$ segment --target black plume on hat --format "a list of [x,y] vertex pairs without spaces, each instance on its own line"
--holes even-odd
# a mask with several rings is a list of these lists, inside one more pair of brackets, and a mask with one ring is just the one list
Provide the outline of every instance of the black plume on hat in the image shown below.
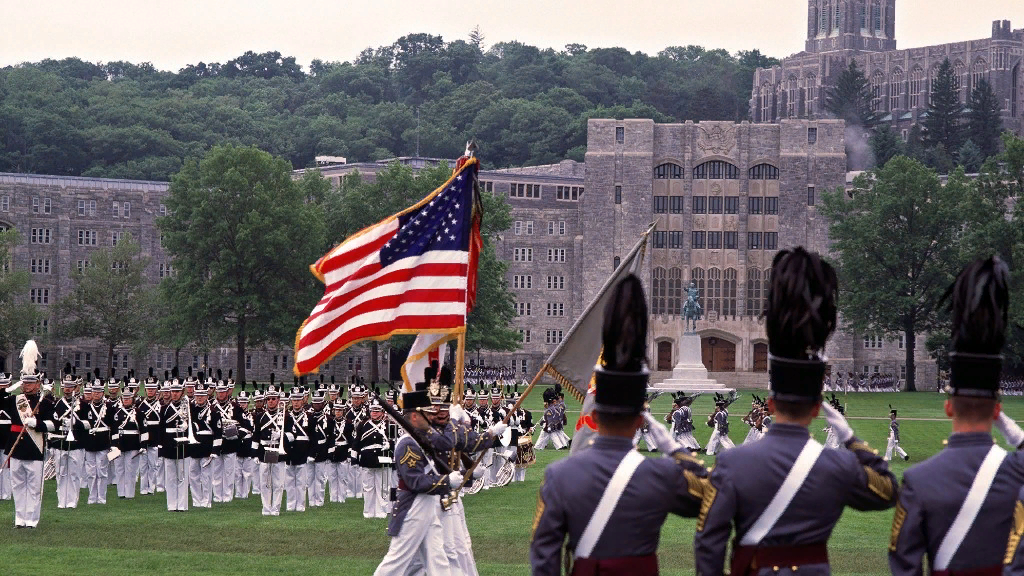
[[[597,411],[624,414],[639,414],[644,408],[649,372],[646,366],[646,350],[648,311],[642,284],[635,275],[629,274],[615,286],[611,298],[605,308],[602,332],[602,356],[595,370],[595,407]],[[561,387],[556,384],[556,394]]]
[[773,260],[767,309],[765,313],[770,355],[770,382],[773,396],[779,400],[794,402],[819,402],[821,398],[825,368],[822,358],[827,339],[836,328],[838,280],[834,269],[817,254],[798,247],[791,250],[779,251]]
[[1009,269],[997,256],[982,260],[975,260],[963,270],[945,293],[944,299],[949,298],[952,324],[950,362],[950,392],[955,395],[995,398],[998,394],[1002,363],[1002,350],[1004,346],[1009,304]]

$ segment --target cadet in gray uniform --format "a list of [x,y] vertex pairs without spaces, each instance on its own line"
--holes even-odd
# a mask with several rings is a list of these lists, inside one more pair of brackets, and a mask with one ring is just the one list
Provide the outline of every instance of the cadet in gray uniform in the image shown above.
[[900,427],[899,423],[896,419],[897,415],[897,410],[892,408],[890,404],[890,429],[885,456],[886,461],[890,460],[894,452],[906,461],[909,460],[909,455],[904,451],[900,445]]
[[671,415],[672,420],[672,431],[674,440],[688,449],[694,451],[701,451],[700,443],[696,440],[693,434],[694,429],[691,406],[699,393],[692,396],[687,395],[684,393],[679,393],[676,397],[676,403],[678,407]]
[[716,411],[712,416],[709,426],[713,426],[714,430],[708,444],[706,454],[713,455],[722,450],[730,449],[735,447],[735,445],[728,435],[729,431],[729,426],[727,406],[724,399],[716,400]]
[[[669,513],[690,517],[698,515],[706,486],[706,468],[673,439],[665,427],[644,411],[649,373],[646,364],[647,309],[640,280],[630,274],[617,285],[604,314],[602,364],[595,369],[595,418],[598,427],[596,436],[588,447],[578,446],[577,452],[547,467],[540,492],[529,556],[534,576],[561,575],[563,546],[574,557],[570,574],[647,576],[658,574],[657,549],[662,525]],[[645,420],[665,455],[660,458],[644,458],[633,448],[632,437]]]
[[[1024,433],[1001,410],[998,393],[1008,308],[1008,269],[999,259],[991,258],[968,265],[951,288],[952,328],[949,381],[945,411],[952,419],[952,433],[942,451],[905,471],[898,506],[895,512],[888,561],[895,576],[921,574],[926,556],[931,574],[1002,575],[1002,557],[1018,566],[1009,573],[1021,574],[1021,559],[1012,540],[1009,552],[1005,545],[1013,527],[1018,541],[1022,519],[1015,521],[1014,503],[1024,482],[1024,463],[1019,452],[1009,454],[993,442],[991,431],[994,422],[1012,446],[1019,447],[1024,440]],[[1024,512],[1024,507],[1017,502],[1017,516]]]
[[[714,468],[694,537],[697,575],[723,575],[730,536],[735,532],[731,573],[735,576],[780,574],[829,575],[827,541],[846,506],[861,510],[882,510],[896,505],[897,482],[884,461],[855,435],[843,417],[821,398],[826,363],[821,358],[827,340],[836,327],[838,286],[835,271],[817,255],[800,248],[780,251],[774,259],[766,318],[770,357],[770,395],[766,403],[768,411],[774,413],[774,423],[761,441],[721,452]],[[821,409],[846,450],[826,450],[812,438],[808,428]]]

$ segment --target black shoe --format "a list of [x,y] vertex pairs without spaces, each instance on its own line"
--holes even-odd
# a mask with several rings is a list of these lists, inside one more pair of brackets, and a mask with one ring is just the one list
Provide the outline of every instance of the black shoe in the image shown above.
[[903,457],[904,461],[909,461],[909,455],[906,455]]

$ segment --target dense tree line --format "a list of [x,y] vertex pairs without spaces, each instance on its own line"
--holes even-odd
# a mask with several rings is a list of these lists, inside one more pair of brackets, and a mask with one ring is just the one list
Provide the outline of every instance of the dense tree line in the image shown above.
[[247,53],[225,63],[197,63],[173,72],[159,70],[150,64],[123,62],[93,63],[74,58],[36,62],[0,69],[0,171],[166,180],[183,167],[184,158],[199,157],[217,144],[254,146],[290,161],[294,167],[311,166],[316,155],[340,155],[357,162],[401,155],[452,157],[471,136],[479,142],[485,166],[499,167],[583,158],[589,117],[644,117],[663,121],[747,119],[753,70],[778,63],[755,50],[736,54],[693,46],[667,48],[655,56],[618,48],[591,49],[574,43],[559,51],[505,41],[484,49],[482,34],[477,30],[466,40],[445,41],[439,36],[412,33],[387,46],[364,50],[353,62],[312,61],[308,71],[278,52]]

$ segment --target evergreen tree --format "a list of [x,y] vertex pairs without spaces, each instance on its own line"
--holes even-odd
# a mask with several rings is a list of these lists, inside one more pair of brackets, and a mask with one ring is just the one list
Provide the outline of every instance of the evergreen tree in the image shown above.
[[878,116],[872,109],[871,103],[872,99],[870,85],[864,73],[858,67],[855,60],[851,60],[847,69],[840,73],[835,86],[827,90],[825,100],[825,107],[827,111],[836,117],[844,120],[850,125],[870,127],[878,122]]
[[870,143],[875,157],[875,162],[878,167],[882,167],[886,165],[890,159],[896,156],[904,154],[904,144],[898,134],[888,124],[884,124],[877,127],[873,132]]
[[958,83],[952,66],[947,57],[940,66],[932,85],[931,97],[924,123],[925,140],[927,145],[931,147],[941,144],[946,151],[960,149],[961,133],[960,123],[963,112],[963,107],[959,99]]
[[999,140],[1002,129],[1002,125],[999,102],[989,82],[982,78],[972,91],[967,113],[969,138],[974,141],[985,159],[998,153]]
[[963,167],[966,172],[971,173],[977,173],[986,159],[980,147],[975,144],[972,139],[968,139],[958,152],[957,157],[959,165]]

